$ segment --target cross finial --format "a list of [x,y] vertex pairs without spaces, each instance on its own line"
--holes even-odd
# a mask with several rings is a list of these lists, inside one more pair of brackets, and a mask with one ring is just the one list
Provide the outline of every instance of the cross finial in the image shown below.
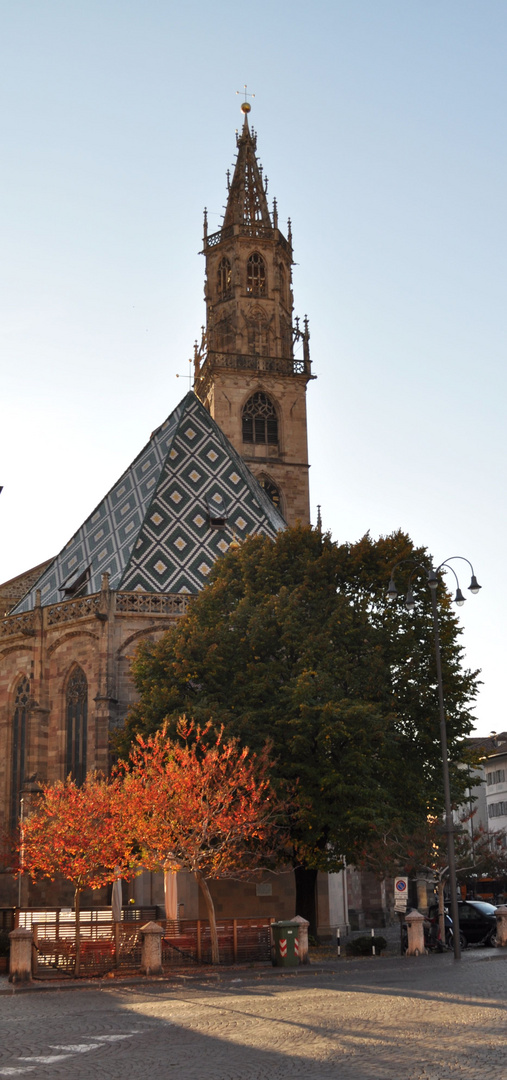
[[243,93],[244,95],[244,100],[240,107],[242,112],[246,115],[251,111],[251,106],[247,99],[250,97],[254,98],[256,94],[247,94],[247,84],[244,84],[244,88],[243,91],[236,91],[236,95]]
[[[189,382],[189,391],[191,390],[192,386],[191,387],[192,379],[192,374],[191,370],[186,374],[184,375],[176,374],[177,379],[178,377],[188,378]],[[197,349],[197,342],[196,340],[194,347],[194,350],[196,353]],[[189,364],[192,364],[192,360],[193,359],[189,358]]]

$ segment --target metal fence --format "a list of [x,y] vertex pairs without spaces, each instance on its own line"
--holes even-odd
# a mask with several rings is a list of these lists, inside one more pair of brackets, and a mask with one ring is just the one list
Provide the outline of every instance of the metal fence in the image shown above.
[[[158,908],[125,909],[121,923],[112,923],[111,908],[81,911],[80,920],[80,975],[86,977],[103,975],[110,971],[135,971],[141,967],[142,927],[148,921],[158,921],[165,931],[162,941],[162,967],[193,965],[211,963],[211,943],[209,922],[205,920],[182,920],[168,921],[157,917]],[[17,914],[17,925],[32,929],[34,937],[33,972],[38,978],[58,974],[74,975],[76,958],[76,936],[75,913],[69,909],[21,909]],[[229,964],[237,962],[266,961],[270,959],[272,918],[258,917],[252,918],[217,920],[217,928],[221,963]]]

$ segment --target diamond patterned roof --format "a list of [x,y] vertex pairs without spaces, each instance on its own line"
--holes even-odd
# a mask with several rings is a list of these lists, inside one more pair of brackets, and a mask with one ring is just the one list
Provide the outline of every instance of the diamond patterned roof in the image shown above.
[[[100,591],[102,573],[109,572],[111,589],[129,591],[196,593],[201,589],[216,558],[226,552],[234,534],[240,540],[250,534],[261,533],[272,536],[285,527],[284,520],[220,429],[193,392],[189,392],[160,428],[155,431],[146,447],[16,607],[14,613],[31,610],[35,604],[35,590],[40,588],[42,606],[62,601],[68,594],[65,590],[85,576],[78,595],[89,595]],[[214,505],[217,509],[216,521],[222,520],[225,506],[226,521],[223,527],[211,527]]]

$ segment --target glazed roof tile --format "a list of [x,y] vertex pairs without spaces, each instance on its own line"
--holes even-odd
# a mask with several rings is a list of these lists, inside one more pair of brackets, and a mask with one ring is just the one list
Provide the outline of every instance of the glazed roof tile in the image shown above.
[[100,590],[102,574],[109,573],[111,590],[184,593],[194,594],[200,591],[215,560],[226,551],[234,535],[239,540],[258,532],[272,537],[285,526],[285,521],[221,430],[191,390],[168,418],[154,433],[139,455],[14,609],[13,614],[33,610],[38,589],[43,606],[59,602],[72,595],[88,596]]

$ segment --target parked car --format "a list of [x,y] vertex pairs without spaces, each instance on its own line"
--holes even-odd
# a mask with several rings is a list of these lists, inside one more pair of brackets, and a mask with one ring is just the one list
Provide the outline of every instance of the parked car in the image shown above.
[[465,941],[464,947],[469,944],[480,944],[491,946],[496,945],[496,910],[495,906],[485,901],[473,900],[458,901],[460,935]]

